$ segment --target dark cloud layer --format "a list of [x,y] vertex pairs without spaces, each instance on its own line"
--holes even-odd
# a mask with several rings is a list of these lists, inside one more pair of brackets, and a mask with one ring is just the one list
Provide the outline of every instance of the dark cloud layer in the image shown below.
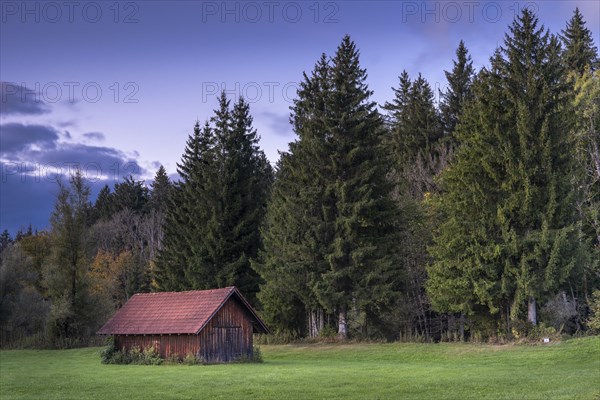
[[47,113],[50,111],[50,107],[42,100],[40,95],[36,91],[16,83],[10,82],[0,81],[0,114],[5,115],[15,114],[18,115],[37,115]]
[[[107,184],[112,186],[130,175],[137,177],[146,173],[145,169],[138,163],[135,156],[131,157],[119,150],[111,147],[86,145],[81,143],[60,142],[61,134],[57,130],[50,126],[15,123],[0,124],[1,137],[0,156],[2,158],[0,182],[1,186],[0,203],[0,230],[8,229],[13,235],[18,229],[30,224],[35,228],[43,229],[47,225],[56,197],[58,180],[67,180],[69,175],[77,169],[81,170],[88,183],[92,188],[93,199],[100,188]],[[83,136],[97,138],[104,137],[101,133],[92,132]]]
[[13,159],[17,158],[18,154],[22,152],[27,151],[34,145],[42,147],[47,150],[56,148],[56,141],[60,138],[58,133],[53,127],[42,125],[27,125],[19,123],[7,123],[0,125],[0,155],[4,158]]
[[[69,166],[77,166],[85,171],[97,171],[96,176],[106,176],[120,178],[130,175],[139,175],[147,172],[138,163],[135,159],[128,157],[122,152],[111,147],[93,146],[82,144],[65,143],[50,151],[33,151],[28,154],[31,160],[38,163],[50,165]],[[94,177],[90,176],[87,178],[91,179]]]

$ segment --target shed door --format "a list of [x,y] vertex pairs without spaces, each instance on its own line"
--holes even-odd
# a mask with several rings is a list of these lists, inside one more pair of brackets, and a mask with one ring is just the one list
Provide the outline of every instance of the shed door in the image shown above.
[[216,350],[213,354],[217,355],[218,361],[227,362],[240,358],[242,354],[242,331],[240,326],[233,326],[229,327],[214,327],[216,338]]

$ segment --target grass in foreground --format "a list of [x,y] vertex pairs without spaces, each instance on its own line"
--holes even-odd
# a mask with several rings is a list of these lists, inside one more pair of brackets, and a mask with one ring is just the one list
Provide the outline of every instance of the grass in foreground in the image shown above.
[[0,352],[0,396],[2,400],[23,399],[253,399],[495,399],[600,399],[600,337],[590,337],[553,344],[532,346],[520,345],[497,346],[466,344],[395,344],[309,345],[262,346],[265,363],[261,364],[239,364],[200,366],[174,365],[170,366],[104,365],[100,363],[99,348],[53,351],[13,350]]

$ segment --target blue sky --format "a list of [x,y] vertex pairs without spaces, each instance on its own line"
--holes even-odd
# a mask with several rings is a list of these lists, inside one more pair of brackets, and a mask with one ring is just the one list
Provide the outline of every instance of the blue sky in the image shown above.
[[380,105],[390,98],[403,68],[412,76],[422,73],[434,88],[445,88],[444,70],[450,70],[458,41],[464,39],[477,69],[485,66],[517,12],[525,6],[534,9],[544,25],[554,34],[561,31],[578,5],[599,45],[600,5],[597,1],[337,1],[170,1],[1,1],[0,76],[2,94],[0,113],[0,160],[2,164],[0,203],[0,230],[15,231],[30,224],[39,229],[46,228],[57,190],[56,180],[78,165],[89,179],[94,195],[103,184],[112,185],[132,173],[139,179],[150,179],[161,163],[173,177],[187,137],[196,120],[205,121],[216,106],[216,93],[225,89],[233,98],[243,94],[249,101],[263,149],[273,164],[294,137],[288,122],[289,109],[303,71],[310,71],[322,52],[332,55],[344,34],[349,33],[361,51],[361,62],[369,74],[368,83]]

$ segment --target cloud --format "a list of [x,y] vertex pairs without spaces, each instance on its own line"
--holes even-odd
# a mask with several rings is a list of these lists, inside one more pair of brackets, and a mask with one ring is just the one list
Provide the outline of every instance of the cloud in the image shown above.
[[[82,168],[97,168],[100,176],[119,176],[140,175],[146,172],[135,159],[139,154],[134,151],[134,157],[130,157],[120,150],[111,147],[87,145],[88,144],[59,142],[60,134],[53,127],[42,125],[27,125],[19,123],[7,123],[0,125],[1,137],[1,146],[0,155],[3,159],[23,163],[47,164],[53,166],[78,166]],[[91,132],[83,135],[87,137],[105,137],[101,133]]]
[[103,141],[105,140],[105,136],[103,133],[99,132],[87,132],[89,133],[84,133],[83,136],[87,139],[97,141]]
[[34,90],[22,85],[15,83],[3,81],[0,81],[0,105],[1,103],[0,112],[3,115],[15,114],[20,115],[38,115],[50,112],[50,108],[44,101],[40,99],[40,94]]
[[266,120],[267,125],[271,128],[276,135],[285,137],[293,135],[292,127],[289,121],[289,114],[279,114],[269,111],[262,111],[259,115]]
[[77,125],[77,121],[75,120],[70,120],[66,121],[61,121],[56,123],[56,125],[62,128],[72,127],[76,127]]
[[[43,228],[47,226],[57,191],[57,179],[66,180],[75,169],[80,169],[94,193],[106,184],[110,186],[122,181],[131,174],[138,178],[147,174],[146,169],[140,165],[136,158],[112,147],[63,142],[64,135],[52,127],[43,125],[27,125],[19,123],[7,123],[0,125],[1,136],[0,165],[2,188],[0,196],[0,230],[7,229],[14,233],[19,228],[30,224],[37,228]],[[92,131],[91,136],[96,138],[104,135]]]
[[130,175],[137,176],[146,174],[146,170],[134,159],[126,156],[126,154],[119,150],[114,148],[101,146],[91,146],[85,144],[63,143],[50,151],[40,150],[31,151],[27,155],[29,160],[45,166],[48,171],[57,168],[61,169],[61,174],[66,174],[74,168],[80,168],[84,172],[84,176],[90,180],[98,180],[109,179],[117,182]]
[[41,125],[27,125],[20,123],[7,123],[0,125],[0,156],[10,159],[15,159],[19,153],[30,150],[35,145],[47,150],[55,148],[59,135],[55,129],[49,126]]

